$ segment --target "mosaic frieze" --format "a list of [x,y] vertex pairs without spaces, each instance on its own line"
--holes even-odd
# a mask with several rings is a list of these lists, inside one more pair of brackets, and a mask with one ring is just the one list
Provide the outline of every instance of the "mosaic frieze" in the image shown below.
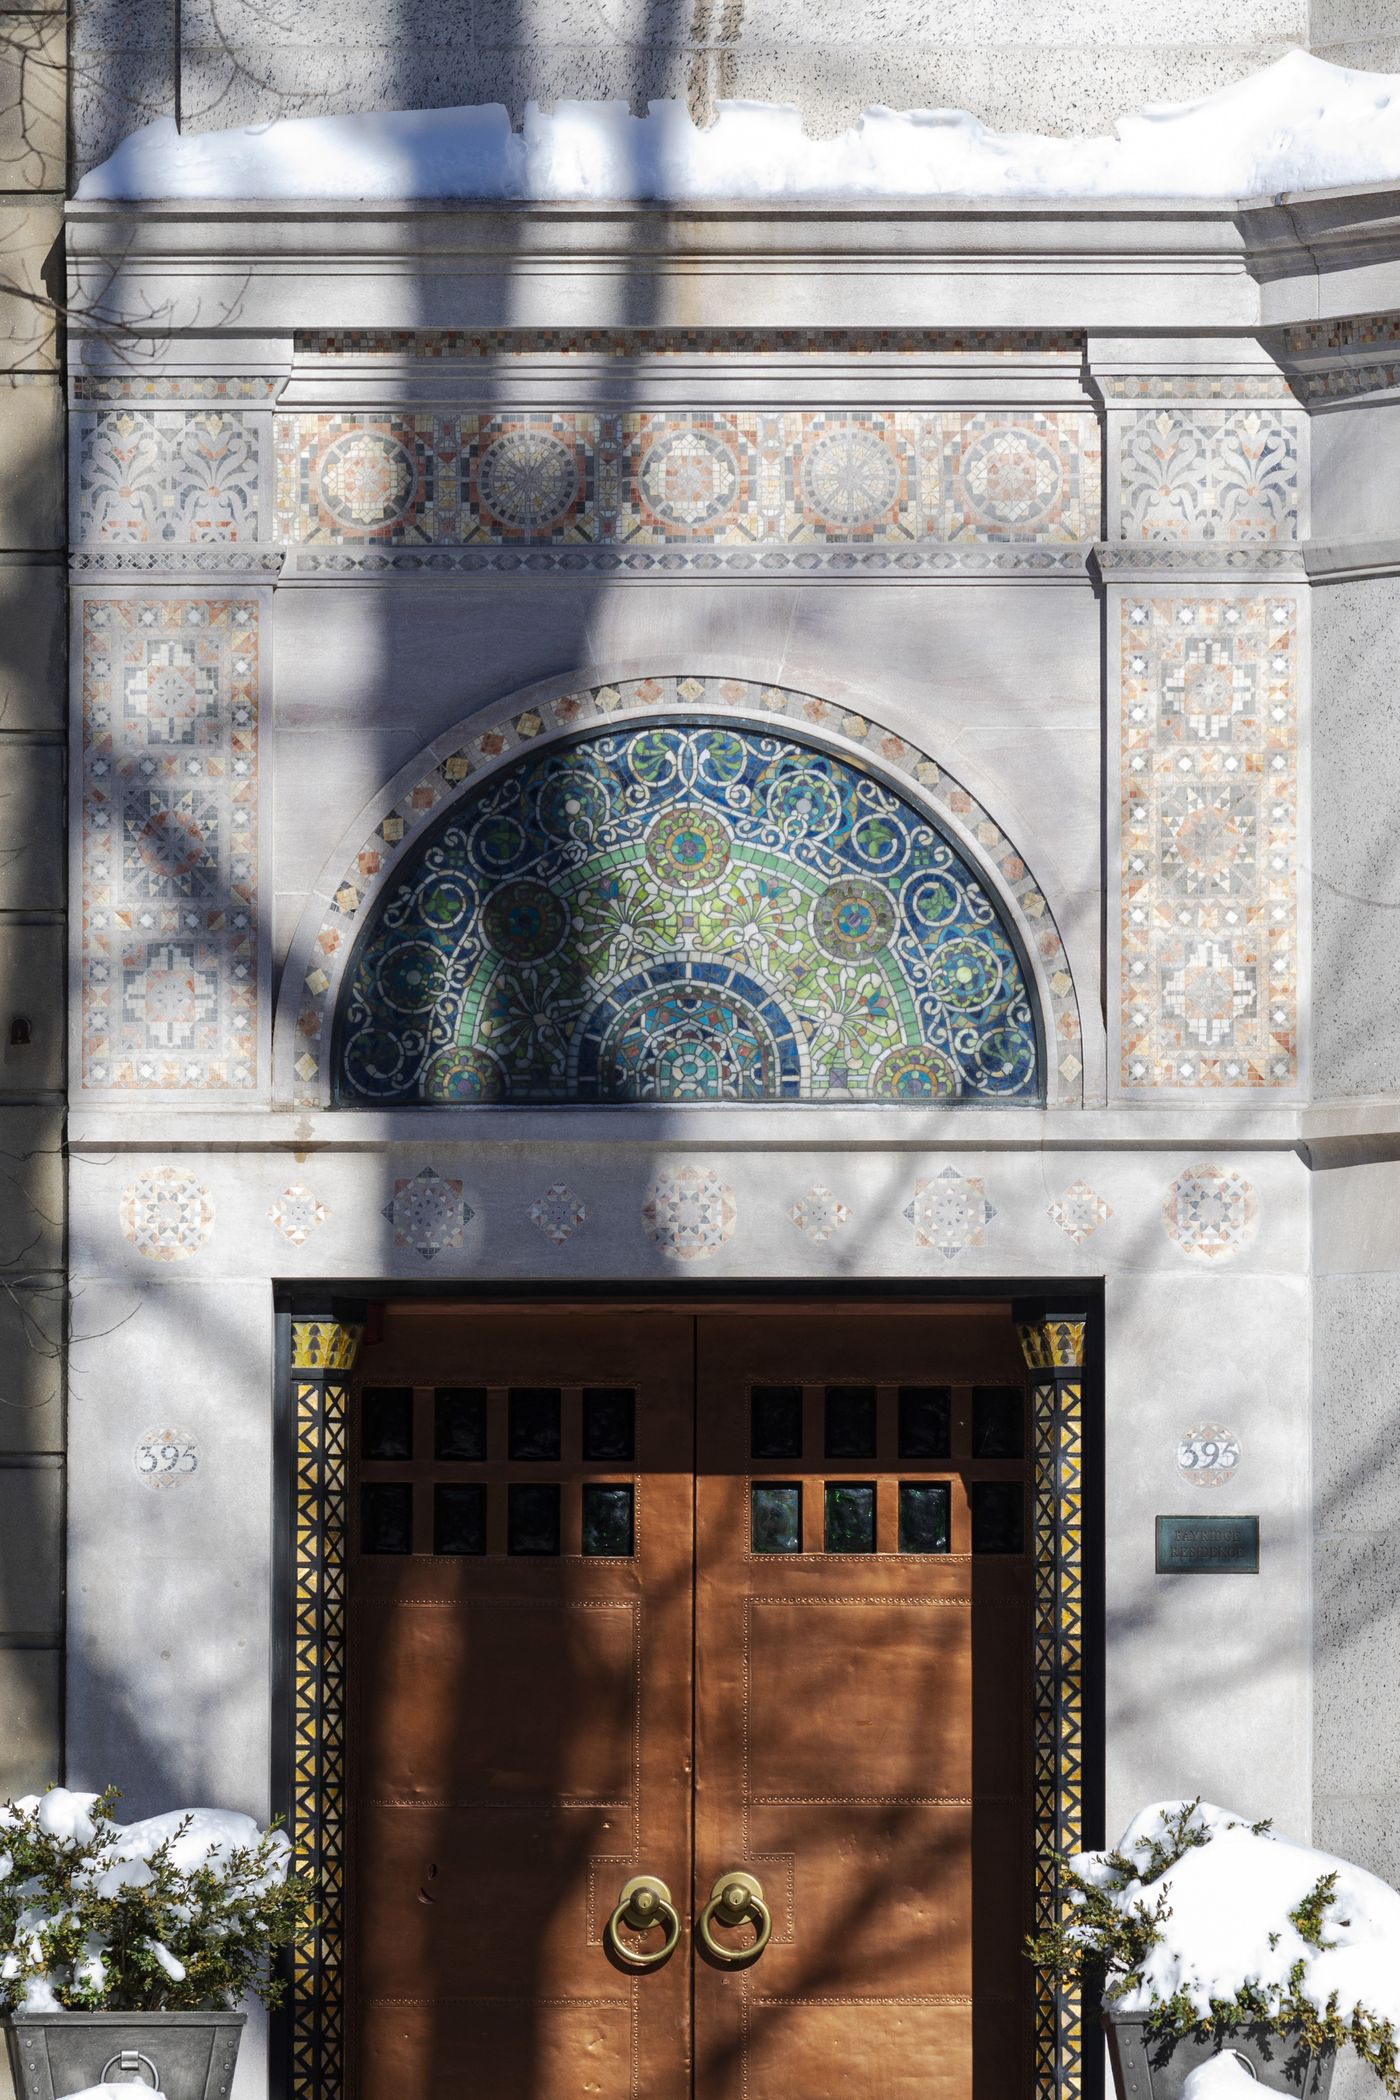
[[75,402],[190,401],[268,402],[275,398],[284,382],[280,376],[256,374],[184,374],[163,372],[147,373],[76,373],[71,383]]
[[248,1089],[257,1084],[258,734],[258,602],[234,597],[87,598],[82,605],[82,1079],[94,1089]]
[[476,415],[417,412],[280,418],[276,429],[278,536],[302,544],[591,548],[913,546],[929,541],[1075,542],[1096,536],[1099,517],[1099,442],[1094,417],[1082,412],[747,411],[613,414],[531,411]]
[[1298,1080],[1298,651],[1295,597],[1127,597],[1121,608],[1121,1082],[1126,1089],[1292,1088]]
[[401,868],[354,963],[340,1018],[339,1094],[347,1104],[404,1102],[1036,1099],[1040,1090],[1037,1029],[1019,957],[991,899],[955,846],[907,801],[848,761],[790,739],[723,724],[635,726],[528,756],[448,813]]
[[75,538],[104,543],[154,545],[203,541],[235,542],[258,539],[261,419],[215,409],[195,411],[124,410],[86,415],[76,419],[77,503]]
[[1301,414],[1268,409],[1214,410],[1175,410],[1166,407],[1123,417],[1120,445],[1120,537],[1141,540],[1289,541],[1297,538]]
[[[982,867],[992,871],[1011,902],[1041,975],[1045,1004],[1045,1070],[1051,1098],[1062,1106],[1082,1103],[1082,1037],[1073,978],[1049,904],[1014,845],[964,787],[903,738],[845,707],[814,695],[738,680],[669,676],[638,679],[537,699],[471,725],[458,746],[403,777],[391,802],[341,873],[328,876],[329,905],[321,918],[306,920],[293,953],[305,992],[294,1015],[288,1010],[279,1052],[286,1081],[298,1105],[318,1105],[332,1094],[332,1019],[353,945],[400,881],[400,866],[423,848],[425,835],[471,779],[510,770],[523,753],[545,749],[555,738],[580,736],[590,728],[691,719],[752,722],[780,736],[837,737],[887,778],[907,781],[914,801],[950,827],[950,836],[967,836]],[[853,762],[863,778],[866,761],[857,754]]]
[[905,356],[940,355],[1019,357],[1044,353],[1079,354],[1084,337],[1068,331],[955,330],[737,329],[675,328],[641,329],[544,328],[516,330],[397,330],[355,329],[299,332],[294,341],[298,357],[358,357],[369,355],[452,361],[539,356],[633,358],[641,357],[778,355]]

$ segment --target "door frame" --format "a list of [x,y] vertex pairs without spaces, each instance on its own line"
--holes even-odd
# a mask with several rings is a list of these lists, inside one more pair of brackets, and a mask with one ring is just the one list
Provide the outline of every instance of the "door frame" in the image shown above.
[[[317,1883],[320,1904],[312,1931],[282,1964],[285,1998],[272,2022],[271,2086],[277,2100],[343,2100],[346,1624],[344,1590],[347,1491],[346,1413],[357,1348],[377,1303],[416,1299],[481,1310],[529,1304],[596,1312],[646,1305],[694,1315],[730,1307],[751,1313],[812,1303],[853,1309],[1008,1302],[1030,1373],[1033,1445],[1032,1807],[1035,1820],[1035,1919],[1039,1930],[1063,1914],[1058,1859],[1103,1841],[1103,1284],[1018,1278],[965,1285],[890,1283],[692,1286],[598,1283],[558,1288],[540,1284],[414,1285],[380,1280],[278,1291],[276,1303],[272,1629],[272,1802],[287,1826],[296,1860]],[[1092,2029],[1079,1994],[1058,1991],[1036,1976],[1032,2100],[1099,2100],[1103,2052],[1085,2044]]]

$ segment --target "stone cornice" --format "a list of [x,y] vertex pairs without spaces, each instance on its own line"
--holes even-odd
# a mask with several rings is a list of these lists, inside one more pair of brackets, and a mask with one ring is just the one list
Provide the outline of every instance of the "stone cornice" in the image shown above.
[[1246,331],[1400,307],[1400,189],[1383,187],[1247,203],[986,204],[664,208],[615,204],[486,206],[179,203],[134,206],[71,202],[66,209],[72,302],[157,337],[173,332],[209,339],[310,328],[379,327],[900,327]]

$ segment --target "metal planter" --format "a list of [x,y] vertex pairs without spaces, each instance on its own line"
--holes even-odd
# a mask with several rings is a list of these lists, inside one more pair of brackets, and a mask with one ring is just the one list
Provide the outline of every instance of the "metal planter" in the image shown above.
[[1315,2057],[1305,2052],[1297,2039],[1275,2035],[1260,2026],[1237,2027],[1223,2034],[1196,2034],[1179,2038],[1151,2036],[1146,2032],[1147,2014],[1104,2013],[1117,2100],[1179,2100],[1189,2073],[1213,2057],[1233,2051],[1257,2077],[1261,2093],[1284,2093],[1296,2100],[1324,2100],[1331,2086],[1335,2060],[1334,2050]]
[[104,2079],[161,2092],[166,2100],[228,2100],[245,2014],[238,2011],[153,2012],[76,2012],[11,2015],[5,2025],[16,2100],[56,2100],[99,2083]]

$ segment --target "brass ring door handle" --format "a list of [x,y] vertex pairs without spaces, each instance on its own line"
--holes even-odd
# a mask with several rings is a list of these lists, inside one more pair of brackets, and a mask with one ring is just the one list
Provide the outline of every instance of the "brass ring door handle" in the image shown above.
[[[698,1923],[700,1938],[711,1957],[724,1966],[744,1966],[756,1961],[768,1944],[772,1931],[772,1918],[764,1899],[761,1884],[755,1876],[740,1870],[732,1870],[720,1876],[713,1886],[709,1900],[703,1908]],[[757,1937],[752,1945],[741,1949],[728,1949],[717,1943],[711,1931],[711,1921],[716,1920],[724,1926],[736,1926],[748,1919],[755,1925]]]
[[[658,1966],[672,1954],[680,1937],[680,1921],[667,1885],[657,1877],[640,1874],[626,1883],[605,1930],[604,1939],[618,1959],[630,1968],[643,1970]],[[630,1948],[620,1940],[617,1929],[621,1923],[640,1933],[659,1926],[665,1930],[665,1939],[660,1949],[645,1951]]]

